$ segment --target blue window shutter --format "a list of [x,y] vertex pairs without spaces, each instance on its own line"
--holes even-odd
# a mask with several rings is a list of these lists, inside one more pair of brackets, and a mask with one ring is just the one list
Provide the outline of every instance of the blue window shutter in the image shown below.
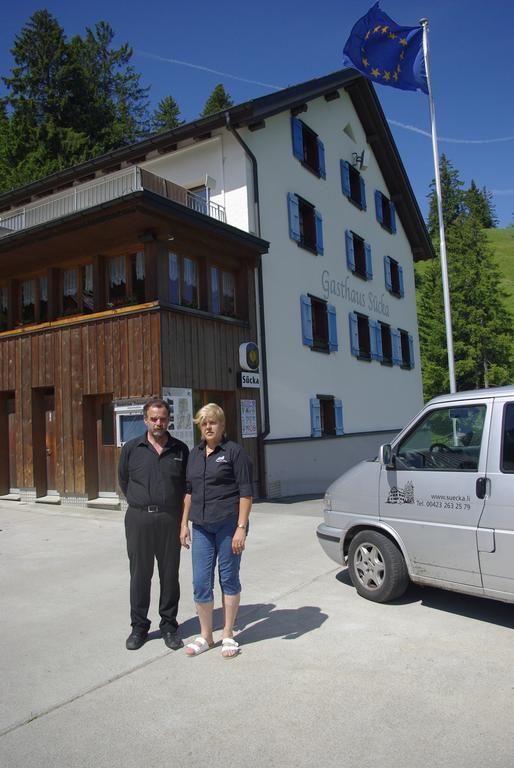
[[310,401],[311,429],[311,437],[321,437],[321,409],[319,400],[316,398],[311,398]]
[[315,210],[314,215],[315,213],[316,237],[316,250],[319,255],[324,255],[323,240],[322,217],[319,211]]
[[392,291],[392,285],[391,268],[390,257],[385,254],[384,259],[385,283],[387,290]]
[[397,232],[396,222],[395,207],[394,203],[390,201],[389,204],[390,209],[391,231],[393,234]]
[[336,435],[344,435],[343,414],[343,405],[341,399],[334,399],[334,406]]
[[299,207],[297,196],[292,193],[288,193],[288,208],[289,230],[290,237],[297,242],[300,242],[300,230]]
[[318,149],[318,154],[319,170],[320,176],[324,179],[326,178],[325,159],[325,155],[324,144],[318,137],[317,141]]
[[376,321],[375,334],[376,332],[376,340],[377,358],[379,361],[383,361],[382,335],[380,322]]
[[376,213],[376,217],[379,223],[383,224],[382,200],[382,195],[379,190],[375,190],[375,201]]
[[300,298],[301,304],[301,314],[302,336],[302,344],[313,347],[312,313],[311,300],[308,295],[302,294]]
[[372,265],[371,247],[369,243],[365,242],[364,245],[365,254],[366,274],[366,279],[371,280],[373,276]]
[[370,318],[368,322],[369,326],[370,344],[371,360],[381,360],[381,349],[379,353],[378,342],[378,336],[379,326],[378,321]]
[[395,328],[391,328],[392,346],[392,360],[393,364],[397,365],[401,365],[402,363],[401,339],[399,330]]
[[338,351],[337,331],[336,308],[331,304],[327,304],[328,324],[329,350],[331,352]]
[[359,178],[360,183],[361,203],[362,210],[366,210],[367,208],[366,203],[365,182],[365,181],[362,175],[360,175],[360,180]]
[[295,157],[301,161],[305,160],[304,159],[303,138],[303,130],[302,126],[301,121],[294,117],[291,118],[292,133],[293,153]]
[[414,360],[414,356],[413,339],[412,335],[408,334],[409,349],[410,365],[410,369],[412,369],[415,367]]
[[350,337],[351,351],[352,355],[358,356],[360,351],[359,342],[358,327],[358,323],[357,316],[354,312],[350,312],[349,317]]
[[353,235],[351,231],[347,230],[346,229],[345,234],[346,251],[347,263],[348,268],[353,272],[355,272],[355,259],[354,254]]
[[345,196],[349,198],[350,196],[350,187],[349,164],[347,161],[341,160],[340,163],[341,173],[342,191]]
[[400,292],[400,296],[403,297],[404,295],[404,286],[403,273],[403,269],[399,264],[398,266],[398,273]]

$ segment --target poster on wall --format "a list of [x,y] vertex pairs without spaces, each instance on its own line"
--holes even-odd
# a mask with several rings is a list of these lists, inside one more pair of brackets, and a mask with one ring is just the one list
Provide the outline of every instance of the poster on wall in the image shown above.
[[257,437],[257,423],[256,400],[240,400],[241,415],[242,437],[245,438],[253,438]]
[[170,388],[163,388],[162,393],[162,397],[170,404],[170,423],[168,429],[173,436],[186,444],[190,450],[194,447],[193,414],[192,389]]

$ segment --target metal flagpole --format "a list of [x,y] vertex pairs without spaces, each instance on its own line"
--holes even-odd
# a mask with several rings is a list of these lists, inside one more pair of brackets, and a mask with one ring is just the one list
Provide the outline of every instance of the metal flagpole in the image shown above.
[[432,134],[432,143],[434,159],[437,206],[439,222],[440,246],[440,252],[445,318],[447,347],[450,389],[451,394],[456,392],[451,312],[450,297],[448,278],[445,233],[443,216],[441,183],[440,179],[439,158],[436,128],[435,109],[432,94],[429,59],[428,30],[428,19],[424,18],[420,20],[423,30],[423,49],[430,107]]

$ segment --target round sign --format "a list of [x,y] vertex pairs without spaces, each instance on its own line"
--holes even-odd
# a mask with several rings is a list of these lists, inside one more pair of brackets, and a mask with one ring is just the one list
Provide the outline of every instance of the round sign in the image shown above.
[[257,346],[254,342],[248,342],[240,345],[239,350],[239,361],[242,369],[248,371],[257,371],[259,368],[259,350]]

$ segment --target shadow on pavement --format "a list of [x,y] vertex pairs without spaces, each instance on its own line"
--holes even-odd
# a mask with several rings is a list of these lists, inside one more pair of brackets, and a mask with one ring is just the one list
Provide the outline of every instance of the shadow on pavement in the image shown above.
[[[512,605],[487,598],[476,597],[447,590],[430,587],[423,587],[411,583],[406,592],[402,597],[391,602],[390,606],[410,604],[420,602],[423,606],[464,616],[469,618],[494,624],[508,628],[514,628],[514,611]],[[347,567],[336,574],[335,578],[344,585],[353,588]]]
[[[276,609],[275,603],[241,605],[235,627],[238,642],[247,644],[277,637],[287,640],[293,640],[320,627],[329,616],[321,611],[319,607],[311,606],[304,606],[293,609]],[[183,638],[199,634],[200,628],[197,616],[183,622],[180,627],[180,633]],[[223,628],[223,612],[220,607],[214,610],[214,626],[215,632]]]

